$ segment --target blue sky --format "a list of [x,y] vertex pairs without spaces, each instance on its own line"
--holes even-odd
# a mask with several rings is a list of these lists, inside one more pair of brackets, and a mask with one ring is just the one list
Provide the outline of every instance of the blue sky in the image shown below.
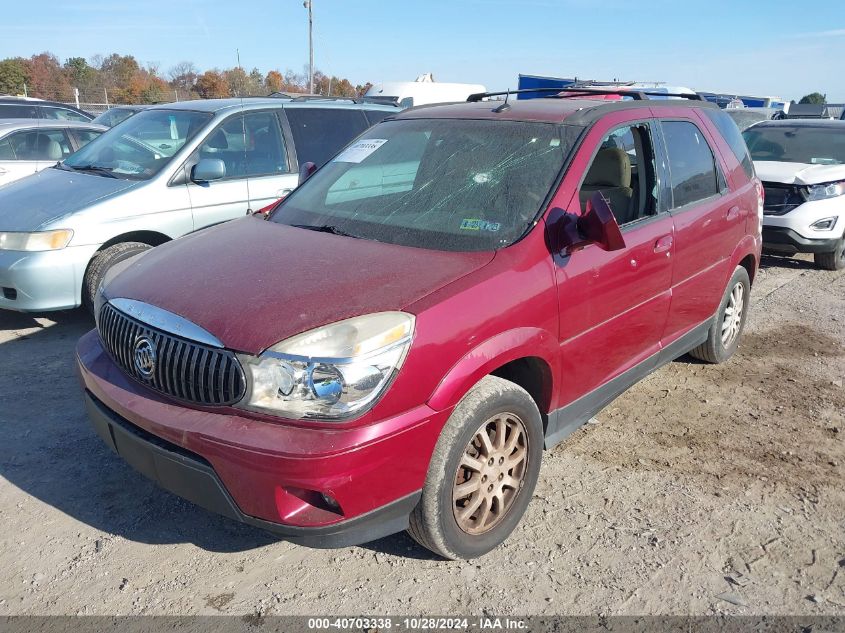
[[[845,12],[840,1],[821,0],[804,5],[793,0],[714,0],[690,3],[679,0],[422,0],[313,0],[315,27],[315,65],[324,72],[347,77],[355,83],[411,79],[424,72],[432,72],[437,80],[482,83],[492,90],[515,87],[518,73],[667,82],[697,89],[798,98],[809,91],[827,92],[829,100],[845,101],[842,61],[845,57]],[[96,0],[42,0],[38,3],[4,2],[0,58],[49,51],[62,58],[117,52],[134,55],[141,63],[156,62],[164,72],[179,61],[191,60],[201,69],[235,66],[239,48],[243,67],[263,70],[291,68],[300,72],[307,59],[307,13],[300,0],[138,0],[123,2]]]

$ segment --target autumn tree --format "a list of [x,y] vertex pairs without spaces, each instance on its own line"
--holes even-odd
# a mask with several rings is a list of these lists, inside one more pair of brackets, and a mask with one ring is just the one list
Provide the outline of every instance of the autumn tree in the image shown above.
[[267,93],[280,92],[284,82],[284,76],[277,70],[272,70],[267,73],[265,79],[264,86]]
[[37,55],[33,55],[27,63],[29,95],[41,98],[50,98],[67,99],[71,98],[71,86],[56,56],[46,52]]
[[168,73],[170,80],[170,86],[186,97],[190,96],[193,92],[199,75],[196,67],[192,62],[184,61],[175,65]]
[[206,72],[199,76],[196,82],[195,87],[196,91],[201,98],[221,98],[230,96],[229,85],[219,70],[213,69]]

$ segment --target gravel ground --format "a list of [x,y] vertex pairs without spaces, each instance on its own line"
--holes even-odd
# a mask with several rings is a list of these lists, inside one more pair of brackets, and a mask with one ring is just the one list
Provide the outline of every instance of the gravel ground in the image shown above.
[[0,315],[0,615],[27,614],[482,614],[845,614],[845,388],[845,274],[815,271],[807,259],[766,259],[753,289],[753,310],[737,357],[721,367],[707,366],[685,357],[659,370],[608,406],[595,420],[545,456],[539,484],[527,514],[505,546],[473,562],[439,562],[402,534],[359,547],[325,551],[301,548],[203,511],[159,489],[136,474],[101,443],[87,423],[73,366],[74,341],[93,324],[80,312],[37,317],[7,313]]

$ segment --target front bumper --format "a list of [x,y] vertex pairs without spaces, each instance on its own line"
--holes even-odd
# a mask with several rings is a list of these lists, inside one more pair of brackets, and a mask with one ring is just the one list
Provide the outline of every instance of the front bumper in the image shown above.
[[[845,196],[806,202],[782,215],[763,214],[763,236],[764,252],[769,254],[792,255],[799,253],[832,252],[835,248],[837,240],[842,237],[845,226]],[[815,222],[829,218],[838,218],[832,230],[818,230],[811,227]]]
[[776,227],[764,226],[762,233],[763,237],[763,252],[768,254],[781,255],[792,255],[800,253],[834,252],[840,238],[814,239],[805,238],[792,229],[785,227]]
[[[281,422],[265,422],[232,409],[193,409],[150,391],[124,373],[105,352],[95,330],[81,338],[77,350],[79,371],[86,393],[86,406],[95,429],[105,442],[132,466],[168,490],[216,513],[265,529],[301,544],[318,547],[338,547],[370,541],[407,528],[409,514],[419,499],[433,448],[450,411],[437,412],[423,405],[393,418],[360,427],[318,428]],[[324,501],[324,493],[338,502],[334,509]]]
[[5,309],[28,312],[39,312],[74,308],[81,305],[81,295],[82,281],[88,264],[98,247],[94,245],[70,247],[54,251],[29,252],[0,250],[0,309]]

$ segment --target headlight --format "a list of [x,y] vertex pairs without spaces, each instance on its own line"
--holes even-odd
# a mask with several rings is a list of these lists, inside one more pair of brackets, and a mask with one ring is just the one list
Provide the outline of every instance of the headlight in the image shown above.
[[813,201],[837,197],[845,194],[845,181],[839,181],[830,183],[809,186],[807,189],[807,201]]
[[415,323],[414,316],[401,312],[384,312],[348,319],[301,334],[273,346],[258,357],[239,355],[248,378],[248,393],[238,406],[295,419],[343,419],[362,412],[374,403],[384,391],[398,371],[410,346]]
[[31,251],[43,251],[58,250],[66,247],[73,235],[73,231],[68,229],[39,232],[0,232],[0,250]]

